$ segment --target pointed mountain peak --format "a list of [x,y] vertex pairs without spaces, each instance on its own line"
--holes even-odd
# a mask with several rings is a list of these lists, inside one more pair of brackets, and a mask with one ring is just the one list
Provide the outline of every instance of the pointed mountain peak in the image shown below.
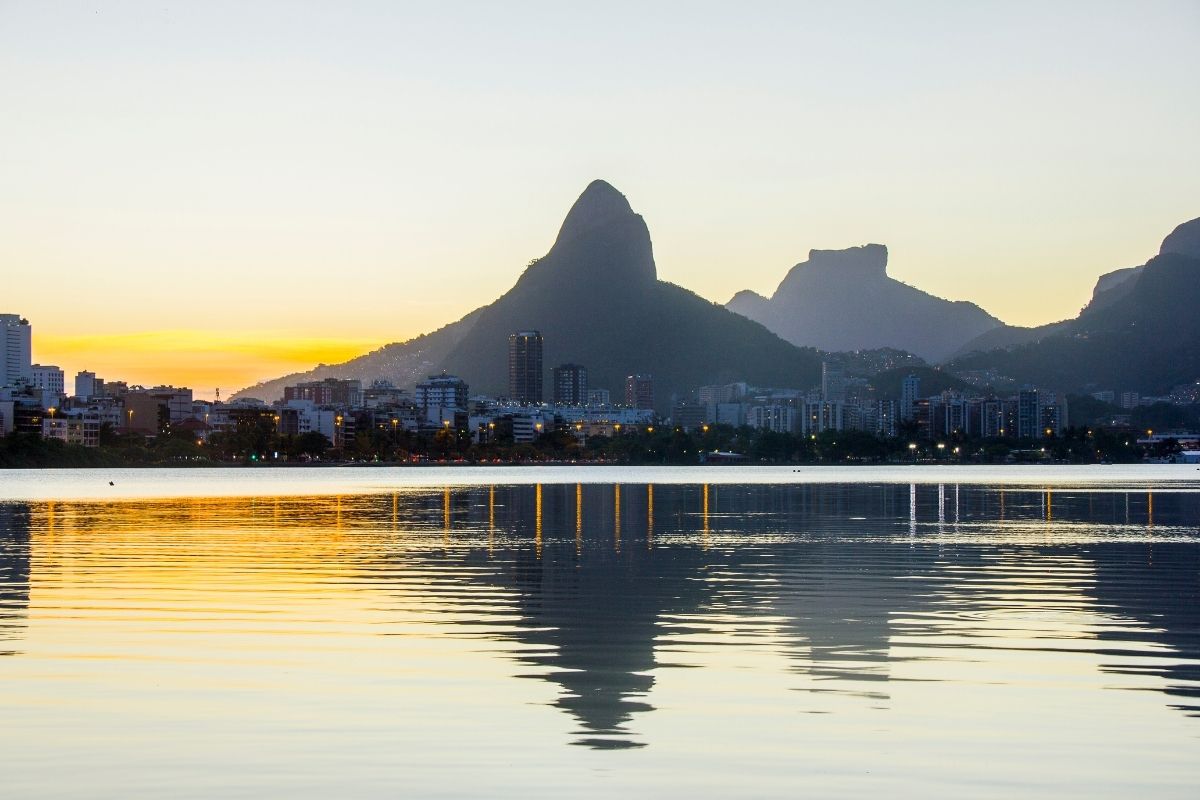
[[589,231],[625,217],[634,216],[634,212],[625,196],[604,180],[597,179],[591,182],[575,202],[566,216],[559,233],[556,244],[567,241]]

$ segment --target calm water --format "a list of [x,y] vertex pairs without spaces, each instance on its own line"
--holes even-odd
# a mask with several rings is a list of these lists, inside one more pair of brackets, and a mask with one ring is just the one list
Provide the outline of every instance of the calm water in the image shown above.
[[718,470],[261,470],[0,472],[0,797],[493,797],[1102,796],[1195,797],[1200,786],[1200,480],[1194,467],[1037,469]]

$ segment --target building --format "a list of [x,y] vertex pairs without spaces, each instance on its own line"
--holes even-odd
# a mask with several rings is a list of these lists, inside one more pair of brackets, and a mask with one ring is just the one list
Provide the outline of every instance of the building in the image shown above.
[[543,341],[540,332],[532,330],[514,332],[509,335],[508,352],[509,398],[522,404],[540,404],[543,400]]
[[589,388],[587,395],[587,405],[592,406],[606,406],[611,405],[611,394],[609,390],[605,389],[601,389]]
[[839,403],[827,402],[823,400],[809,400],[804,403],[804,413],[799,426],[800,432],[804,435],[815,435],[830,431],[839,431],[844,429],[843,419],[844,409],[843,405]]
[[841,365],[828,362],[822,362],[821,396],[823,401],[841,404],[846,403],[846,380],[844,370]]
[[0,314],[0,388],[11,387],[21,384],[33,384],[31,352],[31,327],[28,320],[14,314]]
[[711,406],[738,402],[749,393],[749,386],[744,381],[730,384],[716,385],[707,385],[699,387],[697,391],[697,399],[703,404]]
[[915,407],[919,398],[920,386],[920,379],[916,375],[910,374],[903,379],[901,390],[901,396],[899,414],[901,420],[906,421],[914,419],[915,415]]
[[692,431],[706,428],[708,420],[708,410],[707,405],[699,403],[682,401],[675,403],[672,409],[672,424],[686,431]]
[[1040,438],[1042,430],[1041,411],[1038,392],[1036,388],[1025,386],[1018,392],[1017,427],[1016,434],[1018,438]]
[[328,378],[323,380],[302,383],[284,388],[284,401],[299,400],[309,400],[320,406],[359,406],[362,402],[362,390],[361,381],[348,379]]
[[102,422],[96,415],[81,415],[79,416],[47,416],[42,418],[42,429],[41,434],[43,439],[57,439],[67,444],[74,444],[86,447],[98,447]]
[[749,424],[756,428],[768,430],[778,433],[793,433],[796,429],[796,409],[791,406],[774,404],[763,406],[754,406],[750,411]]
[[65,375],[63,370],[57,366],[33,364],[31,368],[32,376],[32,384],[36,388],[48,391],[60,396],[65,395]]
[[588,376],[587,369],[579,364],[567,363],[554,368],[552,372],[553,378],[553,402],[558,405],[586,405],[589,399]]
[[416,384],[415,391],[415,404],[426,412],[434,408],[466,409],[468,404],[468,386],[466,382],[456,376],[443,373],[439,376],[431,376],[425,381]]
[[93,372],[87,371],[79,371],[75,377],[74,396],[85,401],[104,394],[104,381]]
[[636,374],[627,376],[625,384],[625,405],[639,409],[653,409],[655,400],[653,380],[652,375],[644,375]]

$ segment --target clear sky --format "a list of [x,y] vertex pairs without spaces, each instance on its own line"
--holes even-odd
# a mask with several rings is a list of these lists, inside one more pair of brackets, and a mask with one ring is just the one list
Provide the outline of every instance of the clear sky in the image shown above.
[[743,287],[767,293],[809,249],[887,243],[892,276],[944,297],[973,300],[1009,323],[1033,325],[1075,315],[1100,273],[1145,262],[1174,225],[1200,215],[1200,2],[628,3],[7,2],[0,2],[0,312],[24,314],[34,323],[34,360],[136,382],[190,384],[200,396],[346,357],[438,327],[499,296],[549,246],[570,203],[593,177],[613,182],[649,222],[661,276],[721,303]]

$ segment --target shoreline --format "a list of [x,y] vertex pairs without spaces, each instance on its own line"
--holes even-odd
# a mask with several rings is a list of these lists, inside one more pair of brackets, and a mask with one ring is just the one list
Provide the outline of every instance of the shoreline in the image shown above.
[[421,469],[393,466],[325,466],[307,471],[284,466],[192,468],[149,467],[10,469],[0,473],[0,502],[114,501],[221,498],[357,496],[440,489],[458,490],[501,485],[703,485],[784,486],[810,484],[881,485],[976,485],[1007,489],[1076,490],[1092,492],[1200,491],[1200,471],[1193,465],[935,465],[706,466],[524,465],[416,465]]

